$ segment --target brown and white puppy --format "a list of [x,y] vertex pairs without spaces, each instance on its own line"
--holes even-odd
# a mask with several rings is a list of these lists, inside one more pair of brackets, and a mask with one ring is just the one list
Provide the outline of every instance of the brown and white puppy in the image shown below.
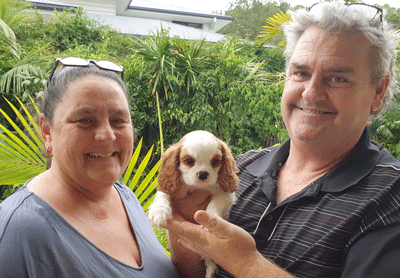
[[[173,219],[172,210],[169,195],[177,192],[187,185],[189,193],[197,189],[205,189],[212,193],[212,198],[207,208],[207,212],[210,212],[223,218],[227,219],[231,207],[235,199],[234,191],[238,189],[238,178],[236,174],[238,170],[231,152],[226,143],[217,138],[209,132],[199,130],[191,132],[186,135],[176,144],[167,149],[161,159],[157,186],[158,190],[157,194],[148,212],[148,217],[152,225],[158,227],[165,226],[168,220]],[[207,270],[207,278],[212,276],[216,269],[216,265],[211,260],[205,259]]]

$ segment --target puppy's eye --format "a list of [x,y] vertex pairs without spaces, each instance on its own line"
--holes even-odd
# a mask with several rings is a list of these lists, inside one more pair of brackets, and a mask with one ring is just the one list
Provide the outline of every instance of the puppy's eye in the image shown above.
[[184,163],[188,165],[189,166],[193,166],[195,162],[194,159],[190,158],[188,158],[184,160]]
[[212,159],[211,162],[212,167],[215,167],[213,168],[220,166],[221,162],[221,160],[219,159]]

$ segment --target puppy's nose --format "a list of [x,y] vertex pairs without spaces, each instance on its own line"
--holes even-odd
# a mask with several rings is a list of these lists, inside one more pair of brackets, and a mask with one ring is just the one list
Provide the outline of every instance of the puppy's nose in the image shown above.
[[203,181],[206,180],[209,175],[209,173],[205,171],[200,171],[198,174],[199,179]]

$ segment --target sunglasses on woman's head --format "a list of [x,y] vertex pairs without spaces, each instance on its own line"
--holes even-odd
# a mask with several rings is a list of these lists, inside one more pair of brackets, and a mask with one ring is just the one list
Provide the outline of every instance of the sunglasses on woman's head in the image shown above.
[[64,58],[57,58],[54,66],[49,76],[48,81],[49,82],[50,82],[59,64],[61,64],[65,66],[86,67],[90,65],[91,63],[101,69],[116,72],[121,74],[121,79],[123,79],[124,69],[123,67],[115,63],[108,61],[104,61],[86,60],[81,58],[71,57],[68,57]]

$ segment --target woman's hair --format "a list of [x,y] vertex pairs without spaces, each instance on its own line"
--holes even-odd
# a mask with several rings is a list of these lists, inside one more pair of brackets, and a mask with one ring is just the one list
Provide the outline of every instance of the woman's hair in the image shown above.
[[[291,13],[292,20],[287,23],[284,27],[284,32],[287,40],[287,44],[284,54],[287,66],[292,56],[297,43],[305,30],[311,26],[317,26],[334,34],[338,34],[346,32],[362,33],[371,43],[370,53],[371,69],[371,85],[375,86],[379,84],[383,78],[389,75],[391,80],[384,99],[381,109],[372,114],[375,116],[385,110],[396,94],[394,85],[396,77],[395,67],[396,51],[398,36],[381,16],[379,11],[371,7],[359,5],[353,5],[349,6],[343,3],[337,2],[327,2],[317,4],[308,11],[304,9]],[[365,12],[365,9],[370,9],[371,13]]]
[[48,122],[52,123],[55,109],[62,101],[62,99],[69,85],[73,82],[90,75],[94,76],[98,76],[110,79],[116,81],[120,86],[123,90],[125,96],[129,104],[127,92],[124,82],[121,79],[115,72],[101,69],[96,66],[90,63],[87,67],[73,66],[68,66],[62,67],[56,71],[51,80],[47,84],[44,91],[42,111],[45,117]]

